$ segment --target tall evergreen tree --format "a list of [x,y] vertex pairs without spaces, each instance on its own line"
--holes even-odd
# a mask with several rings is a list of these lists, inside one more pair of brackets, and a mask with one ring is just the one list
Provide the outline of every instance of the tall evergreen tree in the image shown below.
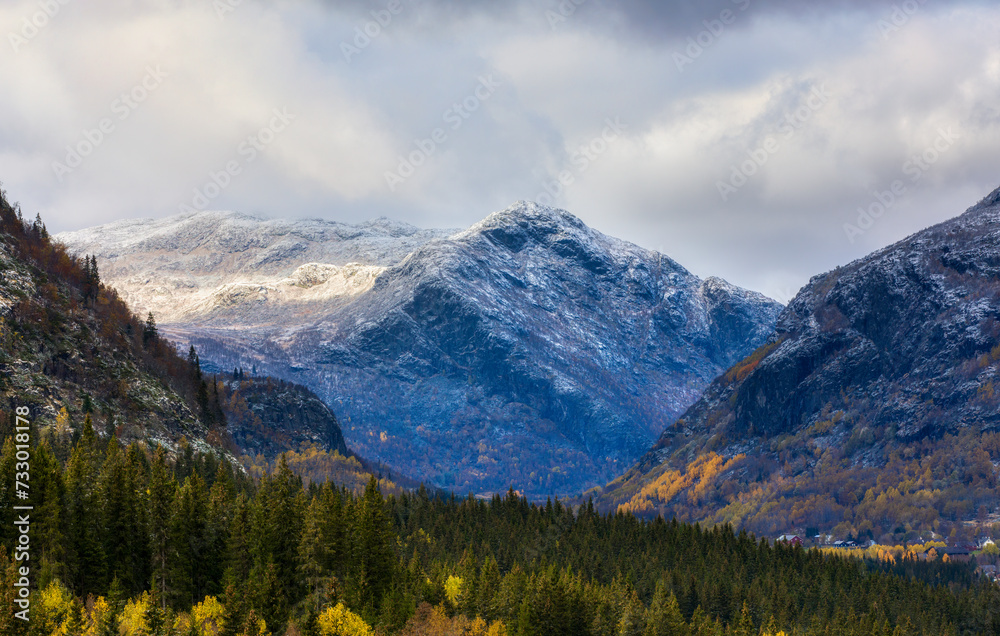
[[101,462],[97,438],[88,414],[79,440],[71,455],[67,468],[66,491],[70,576],[73,588],[79,593],[102,592],[106,581],[106,560],[102,538],[104,534],[98,486]]
[[326,561],[325,548],[322,531],[323,509],[320,498],[316,495],[311,501],[305,513],[302,535],[299,547],[299,570],[306,585],[313,609],[318,613],[323,599],[324,583],[327,573],[324,565]]
[[189,368],[193,378],[197,381],[202,380],[202,375],[200,365],[200,360],[194,345],[190,345],[188,355],[188,360]]
[[321,488],[319,496],[322,507],[321,512],[320,525],[324,549],[322,555],[324,559],[322,563],[324,570],[340,581],[346,580],[349,562],[348,543],[349,522],[345,505],[346,493],[334,487],[328,482]]
[[47,442],[43,441],[34,451],[32,469],[32,484],[35,489],[33,533],[36,545],[36,554],[41,564],[38,581],[39,587],[44,587],[54,579],[67,580],[66,561],[67,555],[64,528],[65,487],[61,468],[57,459]]
[[177,486],[166,463],[164,447],[157,447],[151,464],[148,491],[148,508],[149,536],[152,572],[152,583],[161,593],[161,603],[165,605],[166,599],[164,595],[171,593],[168,584],[171,561],[171,543],[170,528],[174,498]]
[[616,629],[616,636],[643,636],[645,629],[645,609],[640,601],[636,592],[633,589],[624,604],[623,610]]
[[254,550],[254,543],[252,539],[251,512],[250,505],[245,495],[241,492],[237,497],[233,505],[232,519],[229,528],[226,553],[227,557],[224,585],[234,587],[234,594],[239,592],[248,580],[253,566]]
[[158,332],[154,316],[152,312],[149,312],[145,321],[142,334],[143,344],[144,346],[148,346],[151,342],[155,342],[158,337]]
[[100,477],[100,493],[104,522],[104,551],[108,558],[109,578],[117,577],[128,592],[134,594],[141,592],[147,583],[149,555],[145,521],[145,503],[140,496],[141,478],[134,453],[127,456],[116,438],[112,437],[108,444],[105,460]]
[[388,589],[394,573],[395,557],[389,522],[378,482],[375,477],[371,476],[362,497],[355,504],[353,513],[351,563],[348,584],[351,597],[364,616],[370,620],[377,614],[382,597]]
[[175,493],[169,529],[170,550],[168,583],[169,597],[177,607],[184,607],[197,602],[205,596],[209,588],[208,571],[204,566],[209,546],[207,528],[207,495],[204,482],[196,472],[187,478],[184,483]]
[[690,632],[689,626],[683,619],[677,599],[672,593],[668,594],[666,582],[662,578],[657,584],[655,593],[646,614],[646,625],[643,636],[689,636]]

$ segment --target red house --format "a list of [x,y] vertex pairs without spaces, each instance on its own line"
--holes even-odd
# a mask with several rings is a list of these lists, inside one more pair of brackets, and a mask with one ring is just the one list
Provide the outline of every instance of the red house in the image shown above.
[[783,543],[794,546],[802,546],[803,542],[802,538],[797,535],[789,534],[783,534],[776,539],[776,543]]

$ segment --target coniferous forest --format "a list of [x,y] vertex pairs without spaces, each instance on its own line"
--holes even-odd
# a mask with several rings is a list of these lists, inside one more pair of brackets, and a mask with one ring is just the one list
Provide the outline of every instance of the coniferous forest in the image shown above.
[[[976,579],[971,564],[906,560],[881,564],[759,541],[721,526],[710,530],[671,521],[641,521],[627,514],[600,515],[589,504],[574,512],[557,501],[535,506],[513,492],[487,500],[432,497],[422,490],[383,497],[375,479],[357,493],[328,484],[304,484],[284,463],[255,482],[213,453],[186,452],[171,460],[165,452],[98,438],[89,420],[71,450],[43,441],[33,452],[35,507],[32,529],[32,561],[39,574],[32,620],[26,623],[4,613],[0,629],[3,634],[182,634],[364,634],[377,632],[411,634],[793,634],[985,634],[1000,631],[1000,587]],[[4,507],[1,565],[4,608],[12,606],[17,564],[11,558],[14,524],[9,506]],[[14,479],[15,446],[8,437],[0,461],[0,479]]]

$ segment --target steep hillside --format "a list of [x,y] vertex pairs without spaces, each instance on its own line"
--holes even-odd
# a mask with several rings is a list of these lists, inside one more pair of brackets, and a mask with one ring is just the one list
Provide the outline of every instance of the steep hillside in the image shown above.
[[[458,234],[424,241],[398,263],[368,261],[382,268],[367,287],[350,296],[295,298],[277,293],[226,296],[225,288],[201,288],[194,294],[216,299],[164,328],[178,340],[194,343],[205,358],[225,368],[257,366],[258,371],[307,385],[338,412],[349,445],[362,454],[445,488],[503,491],[511,485],[535,495],[572,493],[605,482],[635,460],[718,373],[756,348],[770,332],[781,305],[715,278],[701,280],[667,257],[598,233],[567,212],[520,202]],[[105,270],[127,272],[157,287],[166,271],[186,277],[186,256],[147,267],[145,247],[123,256],[110,247],[97,255],[114,263]],[[314,257],[289,254],[271,276],[290,278]],[[239,259],[256,263],[268,249],[239,244]],[[345,261],[365,262],[345,251],[338,261],[309,265],[316,269],[345,267]],[[85,231],[95,246],[103,241],[101,227]],[[71,235],[62,236],[78,252],[86,245]],[[222,249],[215,260],[225,264],[237,257]],[[412,231],[404,247],[432,233]],[[200,236],[201,244],[223,245],[211,235]],[[174,246],[185,254],[192,246],[183,240]],[[234,275],[221,265],[216,273],[223,278]],[[184,234],[165,227],[165,236]],[[117,286],[133,279],[112,279]]]
[[996,466],[1000,461],[1000,284],[1000,189],[957,218],[928,229],[841,268],[813,278],[781,314],[775,332],[764,346],[720,377],[631,471],[608,486],[601,501],[644,513],[661,512],[693,519],[732,522],[769,533],[795,527],[901,539],[922,532],[960,527],[959,521],[992,519],[999,498]]
[[88,414],[94,421],[95,429],[106,436],[114,432],[123,440],[154,440],[172,448],[183,436],[201,449],[207,450],[206,441],[218,444],[222,441],[220,425],[206,401],[199,401],[200,379],[169,343],[160,338],[153,327],[141,323],[111,289],[100,283],[99,274],[90,259],[71,258],[62,246],[51,241],[40,219],[28,224],[3,196],[0,200],[0,389],[3,395],[4,427],[13,425],[12,411],[19,406],[29,406],[32,422],[41,430],[48,427],[55,435],[67,438],[80,428]]

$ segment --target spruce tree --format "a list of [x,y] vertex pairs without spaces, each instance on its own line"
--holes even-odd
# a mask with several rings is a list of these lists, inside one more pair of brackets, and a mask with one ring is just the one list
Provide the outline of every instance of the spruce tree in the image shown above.
[[148,533],[151,557],[152,583],[161,593],[162,602],[165,603],[165,599],[162,595],[169,594],[168,580],[171,554],[170,527],[176,484],[166,464],[165,452],[162,447],[157,447],[151,464],[148,491]]
[[324,549],[322,555],[324,559],[322,563],[324,570],[340,581],[346,580],[349,558],[348,551],[348,522],[345,506],[346,494],[335,488],[328,482],[321,488],[319,496],[322,506],[320,524]]
[[155,342],[158,337],[158,332],[154,316],[152,312],[149,312],[144,325],[142,335],[144,347],[148,347],[150,343]]
[[689,636],[690,630],[681,613],[677,599],[672,593],[668,595],[665,581],[661,579],[657,584],[655,593],[646,615],[646,627],[644,631],[644,636]]
[[618,622],[616,632],[616,636],[642,636],[645,629],[645,624],[644,619],[645,609],[640,601],[636,592],[633,589],[624,604],[621,617]]
[[229,526],[226,554],[227,555],[225,585],[233,585],[236,589],[234,593],[248,580],[253,563],[253,543],[251,539],[251,510],[246,495],[240,493],[237,497],[233,506],[232,520]]
[[204,598],[208,590],[209,581],[205,564],[208,549],[207,520],[207,496],[203,479],[196,473],[187,478],[184,483],[176,492],[173,503],[169,529],[170,554],[168,572],[169,599],[178,607],[185,607]]
[[375,477],[371,476],[361,499],[356,502],[353,516],[351,562],[348,585],[356,607],[360,608],[363,616],[370,621],[377,615],[380,601],[390,584],[394,573],[395,557],[389,524],[379,486]]
[[325,546],[322,535],[323,509],[318,495],[312,499],[305,515],[301,540],[299,547],[299,570],[306,585],[312,609],[318,612],[322,601],[321,593],[324,588],[323,581],[327,573],[324,567],[325,560]]
[[71,455],[66,471],[68,545],[72,587],[81,595],[102,592],[106,581],[106,560],[102,538],[104,534],[102,509],[97,485],[101,466],[101,459],[96,436],[88,413],[79,440]]
[[36,511],[33,532],[36,538],[38,559],[42,565],[38,581],[39,588],[43,588],[54,579],[67,580],[66,560],[67,552],[64,528],[65,487],[61,468],[54,454],[50,449],[47,442],[43,442],[35,450],[32,474],[32,481],[36,497],[41,493],[41,498],[33,500]]
[[283,455],[273,476],[262,478],[253,508],[252,519],[253,528],[252,543],[255,562],[260,565],[273,564],[280,584],[281,593],[287,595],[286,601],[299,597],[302,583],[298,567],[298,558],[302,529],[302,521],[305,508],[305,501],[300,478],[292,473]]
[[499,568],[496,559],[489,555],[485,560],[481,569],[478,588],[476,594],[475,613],[489,621],[495,621],[497,617],[493,611],[492,602],[499,590],[501,579]]
[[104,532],[104,551],[108,558],[109,576],[120,580],[125,589],[132,593],[138,593],[145,587],[148,568],[149,553],[146,535],[144,503],[139,494],[141,474],[133,451],[127,457],[116,438],[112,437],[109,442],[99,482]]
[[248,595],[244,589],[247,579],[242,579],[240,587],[234,582],[229,583],[225,589],[221,601],[223,605],[222,627],[219,636],[237,636],[243,628],[249,608]]
[[161,595],[159,589],[154,585],[150,593],[147,605],[145,611],[145,620],[149,636],[164,636],[165,627],[170,627],[167,618],[167,610],[164,609],[164,600]]

